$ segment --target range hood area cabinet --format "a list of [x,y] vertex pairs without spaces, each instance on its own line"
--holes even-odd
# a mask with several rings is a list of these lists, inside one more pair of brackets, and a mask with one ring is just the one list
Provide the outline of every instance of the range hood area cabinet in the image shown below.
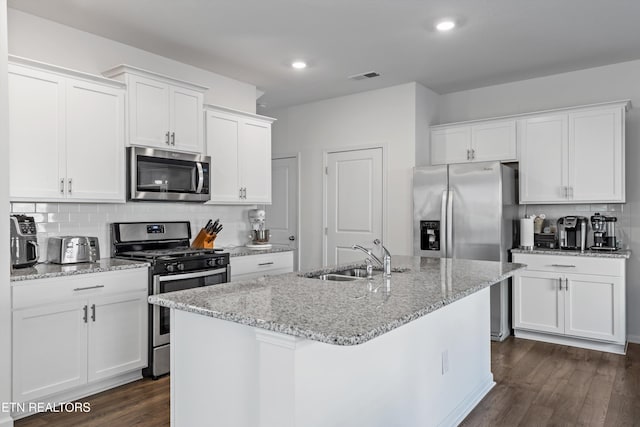
[[205,109],[206,123],[206,154],[211,157],[211,179],[210,190],[211,198],[208,204],[227,204],[231,205],[254,204],[271,204],[271,125],[275,119],[234,110],[223,107],[207,105]]
[[574,203],[625,203],[625,113],[630,107],[629,101],[615,103],[603,104],[565,111],[557,111],[525,118],[521,121],[520,138],[520,203],[553,204]]
[[462,163],[492,161],[517,161],[516,126],[516,119],[512,120],[489,120],[471,124],[432,126],[431,131],[431,153],[432,165],[438,165]]
[[10,55],[8,80],[9,84],[9,115],[10,199],[14,201],[93,202],[125,202],[124,115],[125,86],[120,82]]
[[124,82],[127,86],[127,106],[128,110],[127,133],[127,144],[202,154],[204,149],[203,120],[203,111],[204,93],[209,89],[203,86],[178,80],[159,74],[126,65],[120,65],[104,72],[104,76]]

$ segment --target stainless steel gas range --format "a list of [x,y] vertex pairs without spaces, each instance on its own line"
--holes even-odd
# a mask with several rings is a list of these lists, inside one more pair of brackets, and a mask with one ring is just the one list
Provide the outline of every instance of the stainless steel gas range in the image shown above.
[[[148,261],[151,265],[149,276],[149,294],[151,295],[225,283],[230,280],[229,254],[213,249],[190,249],[189,244],[191,236],[190,222],[132,222],[128,223],[113,223],[111,227],[112,239],[112,257]],[[149,305],[149,367],[142,372],[146,376],[155,378],[169,372],[170,352],[170,309],[163,307]]]

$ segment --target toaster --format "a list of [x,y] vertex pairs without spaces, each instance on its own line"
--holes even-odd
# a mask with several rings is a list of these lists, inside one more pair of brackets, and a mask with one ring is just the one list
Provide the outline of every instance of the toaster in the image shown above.
[[47,244],[47,260],[52,263],[59,264],[66,264],[90,262],[95,262],[100,259],[99,244],[97,237],[75,236],[60,236],[49,238]]

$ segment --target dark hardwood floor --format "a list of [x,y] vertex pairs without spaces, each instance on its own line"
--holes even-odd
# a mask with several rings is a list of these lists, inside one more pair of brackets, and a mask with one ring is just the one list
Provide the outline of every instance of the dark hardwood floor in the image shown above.
[[[496,386],[463,422],[462,426],[640,426],[640,345],[630,345],[626,356],[617,355],[538,342],[510,338],[502,343],[492,343],[492,365]],[[169,402],[169,377],[156,381],[142,380],[98,394],[83,400],[91,403],[91,413],[50,413],[39,414],[17,421],[15,427],[68,426],[106,427],[147,426],[168,426],[170,417]]]

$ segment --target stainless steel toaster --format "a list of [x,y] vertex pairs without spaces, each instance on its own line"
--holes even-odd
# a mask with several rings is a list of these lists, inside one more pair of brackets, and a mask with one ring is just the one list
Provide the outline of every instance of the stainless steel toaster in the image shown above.
[[99,243],[97,237],[78,236],[60,236],[49,238],[47,244],[47,260],[52,263],[59,264],[67,264],[89,262],[97,262],[100,258]]

